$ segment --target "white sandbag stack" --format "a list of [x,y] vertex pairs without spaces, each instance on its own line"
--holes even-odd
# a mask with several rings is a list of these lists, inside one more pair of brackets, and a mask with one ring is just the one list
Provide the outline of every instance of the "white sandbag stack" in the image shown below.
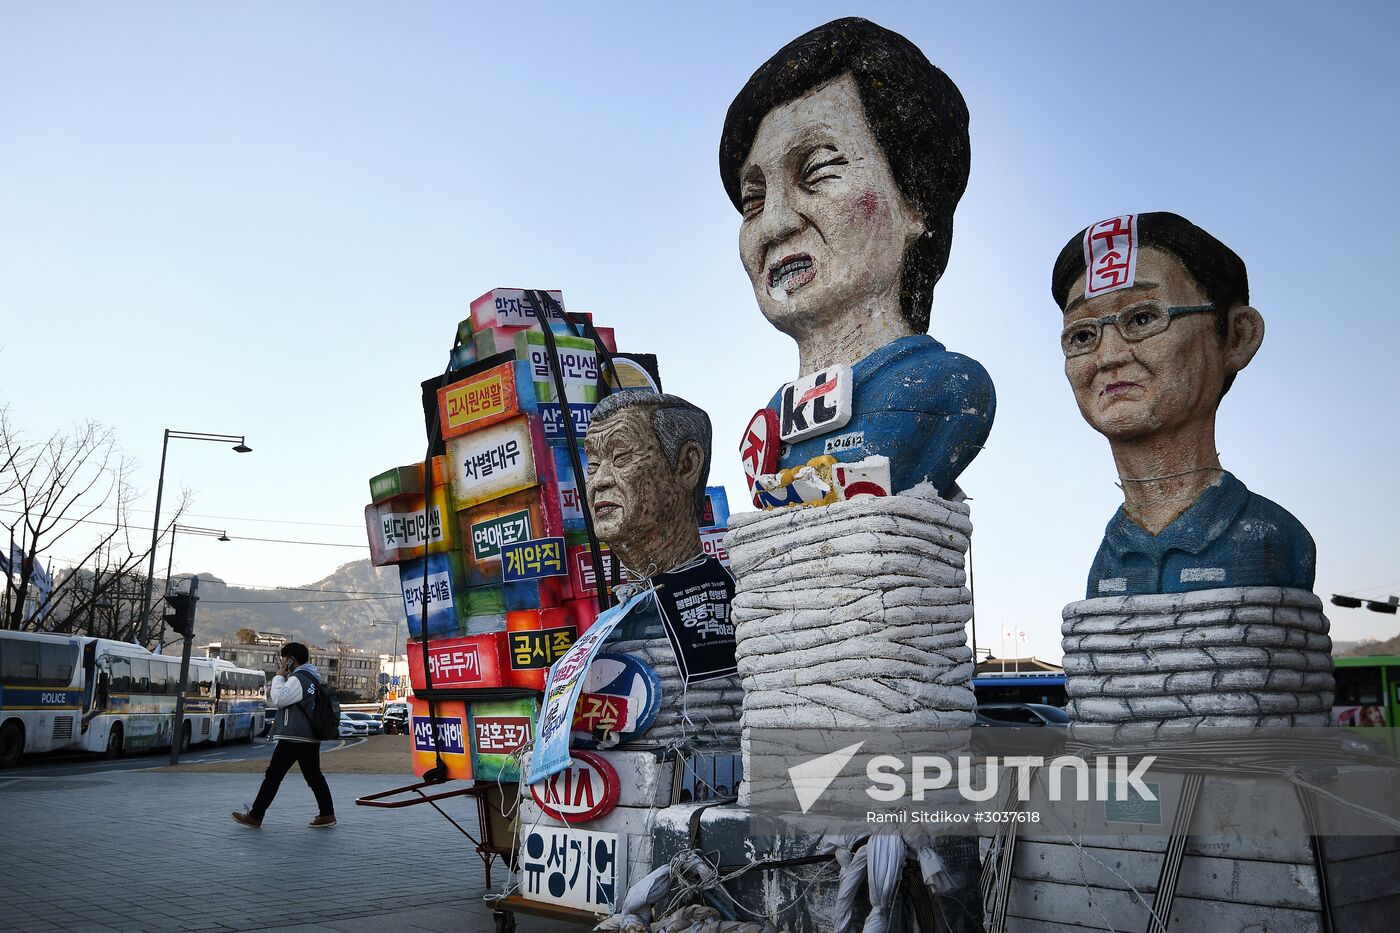
[[1333,691],[1330,629],[1319,598],[1310,591],[1270,587],[1239,587],[1183,593],[1102,597],[1069,604],[1063,611],[1063,647],[1070,715],[1076,726],[1092,726],[1096,738],[1139,740],[1199,727],[1248,729],[1265,726],[1329,726]]
[[737,659],[743,690],[743,750],[746,775],[751,769],[751,729],[855,728],[879,724],[883,729],[958,730],[973,724],[972,658],[965,629],[972,610],[963,567],[971,530],[967,504],[944,501],[927,485],[891,497],[862,497],[817,508],[794,508],[732,516],[726,543],[737,585],[731,613],[736,625]]

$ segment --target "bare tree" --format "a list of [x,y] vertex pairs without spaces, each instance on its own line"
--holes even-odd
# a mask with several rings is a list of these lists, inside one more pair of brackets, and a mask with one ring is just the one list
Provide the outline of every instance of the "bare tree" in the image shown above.
[[[0,407],[0,512],[8,533],[0,548],[18,558],[5,576],[5,598],[0,610],[0,628],[90,633],[129,641],[134,633],[144,575],[140,571],[150,551],[133,547],[129,508],[133,496],[129,481],[132,466],[119,449],[112,431],[92,421],[82,422],[67,431],[56,431],[40,442],[30,442],[11,424],[8,408]],[[46,598],[41,597],[39,581],[45,572],[41,563],[59,543],[83,540],[87,549],[75,567],[58,573]],[[113,522],[93,517],[106,508],[116,510]],[[186,494],[170,521],[172,526],[188,503]]]

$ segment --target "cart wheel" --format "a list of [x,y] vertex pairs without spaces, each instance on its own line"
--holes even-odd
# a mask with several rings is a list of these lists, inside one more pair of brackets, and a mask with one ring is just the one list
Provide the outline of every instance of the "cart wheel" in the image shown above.
[[513,933],[516,929],[516,922],[514,914],[511,912],[494,911],[495,927],[496,933]]

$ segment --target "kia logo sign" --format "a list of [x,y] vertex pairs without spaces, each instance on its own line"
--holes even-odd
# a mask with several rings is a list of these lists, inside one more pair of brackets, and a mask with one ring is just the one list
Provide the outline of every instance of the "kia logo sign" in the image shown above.
[[530,793],[537,804],[546,815],[566,823],[582,823],[606,814],[616,806],[620,790],[620,781],[614,768],[600,755],[594,752],[576,750],[571,752],[572,763],[566,769],[530,786]]

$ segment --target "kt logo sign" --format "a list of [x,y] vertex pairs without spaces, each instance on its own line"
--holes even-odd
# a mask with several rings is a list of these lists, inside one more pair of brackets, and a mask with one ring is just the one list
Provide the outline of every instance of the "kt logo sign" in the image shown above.
[[792,443],[841,428],[851,420],[853,380],[851,366],[843,364],[816,372],[784,386],[780,392],[780,439],[786,443]]

